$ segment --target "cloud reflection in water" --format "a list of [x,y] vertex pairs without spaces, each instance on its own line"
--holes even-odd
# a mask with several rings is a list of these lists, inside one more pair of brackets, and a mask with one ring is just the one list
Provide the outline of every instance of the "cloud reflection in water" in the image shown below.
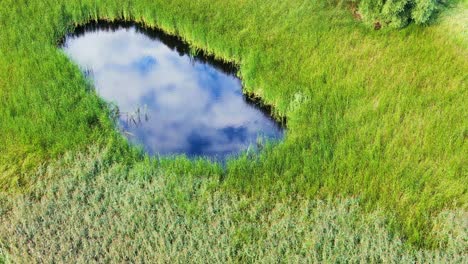
[[105,100],[116,104],[121,112],[133,112],[146,106],[147,119],[136,125],[125,115],[120,116],[120,124],[130,141],[143,146],[149,154],[185,154],[189,156],[206,156],[222,158],[246,149],[251,144],[255,144],[257,137],[280,138],[283,132],[279,125],[253,105],[247,102],[242,94],[240,80],[233,75],[222,71],[206,62],[195,60],[186,54],[172,50],[157,38],[148,36],[134,26],[110,30],[102,28],[86,29],[80,34],[67,36],[63,48],[68,55],[83,68],[91,70],[97,91]]

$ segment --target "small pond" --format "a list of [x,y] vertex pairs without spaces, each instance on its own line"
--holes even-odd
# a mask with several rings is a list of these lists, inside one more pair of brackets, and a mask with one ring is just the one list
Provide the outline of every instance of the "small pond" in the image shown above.
[[119,127],[123,134],[133,143],[142,146],[150,155],[184,154],[190,157],[204,156],[219,160],[243,151],[250,147],[255,149],[259,142],[280,139],[283,135],[283,127],[270,117],[268,109],[243,94],[241,82],[236,76],[234,67],[203,56],[191,56],[189,47],[177,38],[167,35],[160,31],[146,29],[134,24],[110,24],[101,22],[80,27],[72,34],[65,37],[62,47],[66,54],[82,68],[86,75],[93,80],[97,93],[107,101],[115,106]]

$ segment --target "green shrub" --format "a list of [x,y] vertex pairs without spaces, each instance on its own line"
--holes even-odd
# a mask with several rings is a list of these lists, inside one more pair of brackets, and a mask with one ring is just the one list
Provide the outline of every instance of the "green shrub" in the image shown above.
[[438,9],[438,1],[434,0],[415,0],[414,6],[412,10],[411,11],[411,16],[414,21],[418,24],[422,24],[426,23],[430,20],[432,16]]
[[359,5],[359,10],[366,22],[394,28],[400,28],[406,26],[408,23],[413,22],[417,24],[425,24],[429,22],[439,8],[440,4],[439,0],[362,0]]

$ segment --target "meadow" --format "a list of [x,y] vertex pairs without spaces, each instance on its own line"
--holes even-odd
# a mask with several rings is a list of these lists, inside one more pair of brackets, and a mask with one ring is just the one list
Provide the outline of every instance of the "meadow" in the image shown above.
[[218,180],[214,178],[188,176],[183,179],[178,175],[163,172],[147,161],[137,163],[130,170],[127,165],[108,161],[109,151],[93,148],[88,153],[68,155],[39,173],[43,178],[60,177],[56,182],[39,182],[32,194],[10,202],[8,207],[16,208],[0,226],[0,237],[6,246],[11,263],[37,262],[52,263],[126,262],[171,263],[224,263],[228,262],[251,263],[461,263],[466,260],[466,214],[456,211],[446,210],[434,220],[436,227],[432,230],[442,249],[417,249],[407,246],[402,239],[390,233],[387,228],[388,217],[380,209],[368,214],[363,210],[359,199],[339,199],[322,201],[297,197],[280,201],[268,196],[256,197],[229,194],[218,188]]
[[[348,1],[289,1],[155,0],[119,1],[111,0],[29,1],[0,0],[0,223],[0,261],[81,261],[147,259],[184,261],[190,256],[199,261],[297,261],[307,258],[312,262],[466,262],[467,234],[466,210],[467,202],[467,82],[468,62],[467,3],[453,1],[427,26],[411,24],[401,29],[385,28],[376,30],[353,17]],[[192,46],[194,55],[201,51],[237,65],[246,92],[254,94],[273,107],[275,116],[287,119],[287,135],[282,143],[267,145],[260,154],[248,153],[230,159],[225,166],[202,159],[192,160],[182,157],[148,157],[140,150],[129,145],[116,129],[107,104],[93,90],[93,85],[58,47],[61,39],[77,25],[98,19],[136,21],[181,37]]]

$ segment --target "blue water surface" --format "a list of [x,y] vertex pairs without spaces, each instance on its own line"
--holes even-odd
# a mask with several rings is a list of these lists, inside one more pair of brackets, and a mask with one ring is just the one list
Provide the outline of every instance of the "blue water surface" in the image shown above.
[[142,146],[150,155],[185,154],[190,157],[205,156],[217,159],[222,159],[256,145],[259,137],[274,140],[283,137],[283,128],[256,104],[249,101],[243,93],[241,83],[232,70],[226,70],[207,59],[189,56],[187,48],[175,40],[160,33],[143,30],[134,25],[107,27],[100,27],[96,25],[82,28],[79,32],[65,37],[62,50],[84,69],[90,71],[97,91],[104,99],[117,105],[119,110],[119,125],[123,134],[133,143]]

